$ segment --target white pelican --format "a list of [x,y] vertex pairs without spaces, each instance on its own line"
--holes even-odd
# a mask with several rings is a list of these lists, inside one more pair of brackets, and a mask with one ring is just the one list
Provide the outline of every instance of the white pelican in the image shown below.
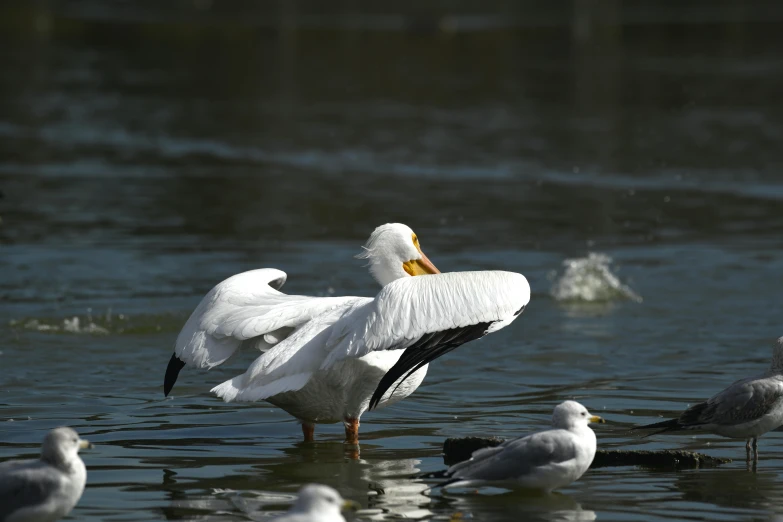
[[523,310],[531,298],[528,282],[521,274],[498,271],[440,273],[421,250],[416,234],[404,224],[386,224],[375,229],[358,257],[369,261],[369,271],[383,288],[375,297],[316,297],[289,295],[278,292],[288,276],[277,269],[259,269],[237,274],[218,284],[204,297],[181,330],[164,378],[164,392],[167,396],[185,364],[208,369],[223,363],[244,344],[264,351],[244,373],[217,386],[211,390],[227,402],[267,400],[300,420],[305,441],[313,439],[315,423],[344,423],[347,443],[358,444],[359,419],[366,410],[391,404],[410,395],[422,383],[429,362],[467,342],[509,325]]

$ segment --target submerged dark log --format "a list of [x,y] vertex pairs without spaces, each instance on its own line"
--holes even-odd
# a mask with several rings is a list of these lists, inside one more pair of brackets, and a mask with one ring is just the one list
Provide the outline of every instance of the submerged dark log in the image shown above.
[[590,468],[595,468],[615,466],[636,466],[654,469],[688,469],[716,467],[721,464],[730,463],[732,459],[713,457],[705,454],[682,450],[659,450],[655,451],[645,450],[598,450]]
[[474,451],[487,447],[493,447],[502,443],[504,439],[493,437],[456,437],[454,438],[447,438],[444,443],[443,448],[444,460],[445,464],[450,466],[459,462],[469,459]]
[[[681,450],[661,450],[657,451],[637,450],[598,450],[590,468],[595,468],[615,466],[637,466],[658,469],[686,469],[712,467],[731,462],[731,459],[712,457],[704,454]],[[452,465],[458,462],[469,459],[473,451],[486,447],[493,447],[502,443],[503,439],[495,437],[461,437],[457,438],[448,438],[444,443],[444,461],[446,465]]]

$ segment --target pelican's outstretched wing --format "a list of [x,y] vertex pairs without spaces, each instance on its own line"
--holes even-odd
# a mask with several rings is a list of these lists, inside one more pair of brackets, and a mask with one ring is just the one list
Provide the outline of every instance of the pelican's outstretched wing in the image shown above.
[[462,344],[504,327],[515,319],[529,302],[530,288],[524,276],[515,273],[496,271],[447,273],[399,279],[386,285],[374,299],[355,298],[325,311],[258,358],[245,373],[218,386],[213,391],[226,400],[257,400],[267,398],[282,391],[294,391],[304,386],[313,373],[348,357],[361,357],[373,351],[404,349],[403,355],[381,380],[370,403],[372,408],[394,382]]
[[465,343],[502,328],[511,323],[524,309],[530,298],[530,287],[525,277],[517,273],[498,271],[478,271],[448,273],[394,281],[382,289],[375,301],[376,310],[370,312],[365,335],[360,335],[355,328],[351,335],[341,336],[338,347],[331,352],[328,364],[347,356],[361,356],[372,351],[405,348],[403,355],[381,380],[370,402],[370,409],[377,405],[384,393],[401,377],[406,378],[424,365]]
[[201,368],[211,368],[225,362],[244,342],[260,349],[268,349],[289,335],[291,331],[327,310],[362,298],[348,297],[316,297],[289,295],[279,292],[287,277],[284,271],[269,268],[248,271],[233,276],[216,285],[202,300],[193,312],[178,336],[174,353],[169,363],[164,380],[164,392],[167,396],[176,381],[179,372],[186,364]]

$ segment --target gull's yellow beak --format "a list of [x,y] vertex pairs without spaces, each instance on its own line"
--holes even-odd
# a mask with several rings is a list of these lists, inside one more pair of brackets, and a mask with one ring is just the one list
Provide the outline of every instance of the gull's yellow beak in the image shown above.
[[94,447],[92,443],[87,440],[83,439],[80,439],[79,444],[79,449],[91,449]]
[[603,418],[599,416],[594,415],[589,418],[589,422],[592,423],[604,423],[606,422]]
[[411,276],[416,276],[430,274],[439,274],[440,272],[421,250],[417,237],[416,238],[415,233],[412,237],[413,244],[421,255],[421,259],[411,260],[403,263],[403,270]]
[[342,507],[341,506],[342,511],[356,511],[360,509],[361,505],[358,503],[354,501],[350,500],[344,500]]

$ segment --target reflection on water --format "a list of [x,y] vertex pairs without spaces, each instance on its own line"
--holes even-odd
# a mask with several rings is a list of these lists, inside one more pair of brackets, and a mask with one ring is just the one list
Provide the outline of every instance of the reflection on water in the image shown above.
[[691,473],[679,475],[675,482],[675,487],[681,493],[683,501],[721,506],[728,509],[747,509],[769,511],[779,514],[783,514],[783,494],[780,490],[778,473],[763,471],[763,462],[758,472],[754,473],[749,473],[743,469],[727,470],[719,474],[716,470],[704,470],[697,474]]
[[450,508],[458,512],[469,515],[465,518],[478,518],[496,521],[508,520],[555,521],[559,522],[580,521],[591,521],[597,519],[595,511],[585,509],[571,497],[562,493],[542,494],[515,492],[511,492],[498,495],[465,495],[457,496],[445,495],[444,500],[448,502]]
[[[254,483],[267,474],[292,485],[309,480],[332,485],[349,497],[362,503],[363,508],[355,515],[363,520],[413,519],[426,520],[442,512],[467,519],[480,517],[484,520],[508,520],[511,516],[526,520],[579,521],[596,519],[596,513],[585,509],[570,496],[558,493],[508,492],[500,494],[460,495],[430,489],[429,485],[416,478],[420,471],[421,460],[414,458],[396,458],[392,460],[361,459],[357,461],[344,458],[342,444],[317,444],[318,449],[300,447],[284,450],[288,457],[282,460],[273,458],[252,467],[251,474],[229,475],[216,479],[178,483],[176,474],[164,470],[163,489],[170,492],[171,502],[164,510],[169,520],[218,520],[220,516],[248,517],[254,520],[263,520],[279,511],[284,511],[294,500],[295,494],[252,489]],[[189,493],[204,489],[210,494]]]
[[[193,516],[194,512],[201,512],[195,520],[210,520],[215,513],[232,513],[260,520],[270,515],[270,511],[286,510],[295,497],[295,490],[288,494],[261,489],[261,485],[269,487],[268,477],[275,477],[275,481],[288,490],[299,483],[318,482],[335,487],[347,498],[357,500],[364,508],[356,515],[365,520],[383,520],[390,516],[419,519],[435,515],[428,508],[430,501],[425,492],[429,486],[416,478],[420,471],[421,460],[417,458],[376,459],[371,458],[348,459],[342,443],[299,444],[283,450],[284,456],[267,458],[263,462],[247,463],[248,468],[241,474],[228,473],[219,478],[178,480],[177,474],[169,470],[163,470],[162,489],[168,493],[171,500],[165,511],[168,519],[177,520]],[[373,454],[372,448],[364,448],[364,453]]]

